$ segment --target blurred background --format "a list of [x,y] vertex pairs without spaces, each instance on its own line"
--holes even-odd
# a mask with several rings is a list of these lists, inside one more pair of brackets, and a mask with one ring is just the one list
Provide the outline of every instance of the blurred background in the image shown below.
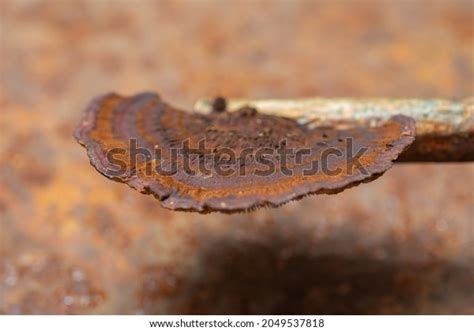
[[112,90],[127,95],[146,90],[156,91],[173,104],[191,110],[193,102],[200,97],[339,97],[461,97],[474,94],[474,4],[471,0],[393,1],[254,1],[238,0],[216,1],[133,1],[129,0],[51,1],[5,0],[0,2],[1,35],[0,74],[0,314],[54,313],[99,314],[185,313],[189,314],[358,313],[474,313],[474,168],[472,164],[398,164],[379,179],[332,196],[312,196],[276,209],[261,209],[251,213],[231,215],[172,212],[161,208],[156,200],[103,177],[89,165],[86,152],[71,136],[87,103],[95,96]]

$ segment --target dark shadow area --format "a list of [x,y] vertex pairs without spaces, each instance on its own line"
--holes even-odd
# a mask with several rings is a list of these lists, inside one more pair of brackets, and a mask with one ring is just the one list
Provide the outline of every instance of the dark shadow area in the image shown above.
[[363,253],[358,252],[348,256],[328,255],[316,256],[300,252],[284,257],[284,243],[273,242],[269,245],[231,239],[211,243],[201,254],[197,265],[179,276],[166,268],[154,266],[144,270],[142,286],[139,296],[145,313],[227,314],[419,314],[447,314],[472,313],[474,275],[473,270],[440,261],[434,261],[417,264],[374,259]]

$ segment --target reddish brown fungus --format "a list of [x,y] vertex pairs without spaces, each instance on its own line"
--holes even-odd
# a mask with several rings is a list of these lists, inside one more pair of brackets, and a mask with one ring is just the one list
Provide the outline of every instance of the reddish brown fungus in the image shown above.
[[225,98],[221,97],[216,97],[218,98],[215,98],[213,103],[212,106],[213,111],[218,112],[222,112],[226,110],[227,104]]
[[355,185],[373,180],[385,172],[402,151],[414,141],[415,125],[411,118],[399,115],[386,121],[354,122],[335,123],[329,127],[311,127],[286,118],[261,114],[254,108],[246,107],[234,112],[225,112],[225,99],[216,101],[216,110],[206,115],[179,110],[167,104],[155,93],[143,93],[130,97],[123,97],[116,94],[108,94],[92,100],[75,132],[76,140],[86,147],[92,165],[101,173],[111,179],[125,183],[143,193],[152,194],[168,209],[204,212],[215,211],[230,212],[243,211],[266,205],[274,206],[315,193],[336,193]]

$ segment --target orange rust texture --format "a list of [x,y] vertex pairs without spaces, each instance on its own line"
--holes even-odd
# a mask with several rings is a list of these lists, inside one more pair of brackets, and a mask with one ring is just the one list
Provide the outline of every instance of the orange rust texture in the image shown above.
[[232,97],[375,96],[398,97],[461,97],[473,93],[473,10],[471,1],[240,1],[208,2],[122,1],[112,4],[102,1],[72,2],[6,1],[1,2],[0,190],[0,313],[474,313],[473,227],[472,164],[429,165],[397,165],[378,181],[332,196],[315,196],[278,208],[236,215],[176,213],[162,209],[151,196],[143,196],[125,186],[105,179],[88,164],[87,156],[70,135],[90,97],[112,90],[129,95],[142,90],[157,90],[183,108],[189,108],[197,97],[220,95]]

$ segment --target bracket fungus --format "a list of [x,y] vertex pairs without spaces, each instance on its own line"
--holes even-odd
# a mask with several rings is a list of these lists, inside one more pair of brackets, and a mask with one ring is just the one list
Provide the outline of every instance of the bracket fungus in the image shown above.
[[110,179],[125,183],[142,193],[154,195],[166,209],[203,212],[219,211],[228,213],[249,210],[262,206],[278,206],[292,200],[316,193],[337,193],[349,187],[374,180],[391,167],[393,160],[415,140],[415,122],[410,117],[399,115],[386,119],[373,118],[365,122],[345,120],[314,127],[288,118],[260,113],[257,109],[245,106],[234,112],[227,112],[225,99],[216,99],[214,110],[207,114],[179,110],[165,102],[155,93],[142,93],[128,98],[112,93],[94,99],[86,109],[82,120],[75,131],[75,137],[80,144],[86,147],[91,164],[101,173]]

